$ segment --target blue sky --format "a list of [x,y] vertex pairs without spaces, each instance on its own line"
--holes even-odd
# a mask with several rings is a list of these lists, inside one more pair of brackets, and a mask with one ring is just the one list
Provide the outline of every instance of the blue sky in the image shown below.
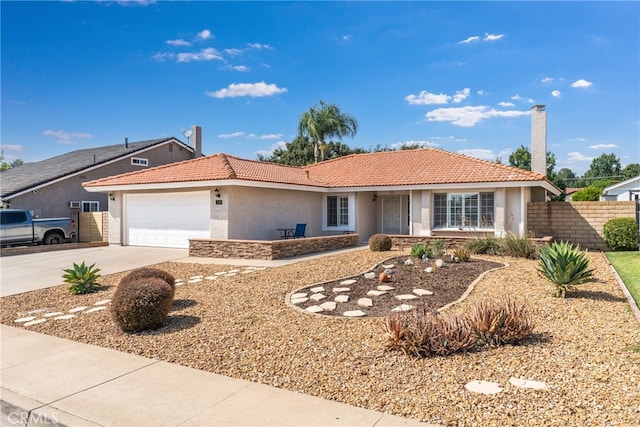
[[180,132],[195,124],[203,126],[204,154],[225,153],[251,159],[295,138],[299,116],[321,100],[335,104],[359,121],[358,135],[342,141],[350,146],[368,149],[379,145],[392,147],[411,142],[491,160],[501,157],[506,164],[510,153],[522,145],[529,146],[531,131],[530,107],[545,104],[548,117],[548,149],[557,156],[557,170],[566,166],[581,175],[594,157],[614,152],[624,165],[640,161],[640,2],[624,2],[182,2],[146,1],[54,2],[1,2],[1,143],[6,159],[39,160],[83,148],[169,136],[186,140]]

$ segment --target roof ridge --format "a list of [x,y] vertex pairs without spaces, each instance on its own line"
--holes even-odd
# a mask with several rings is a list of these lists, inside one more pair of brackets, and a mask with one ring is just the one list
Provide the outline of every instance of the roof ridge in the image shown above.
[[225,153],[220,153],[216,155],[218,156],[218,157],[222,163],[224,169],[227,173],[229,179],[236,179],[237,177],[235,170],[234,170],[229,161]]
[[529,175],[540,179],[545,178],[545,175],[539,174],[526,169],[523,169],[493,161],[490,161],[471,156],[461,153],[448,152],[448,151],[437,148],[434,148],[434,150],[442,151],[453,155],[466,158],[475,161],[494,166],[500,168],[509,170],[520,173],[524,173],[525,175]]
[[229,158],[244,162],[249,162],[264,165],[272,165],[278,167],[302,170],[310,165],[302,166],[284,164],[262,160],[249,159],[233,155],[222,153],[218,153],[223,155],[227,158]]

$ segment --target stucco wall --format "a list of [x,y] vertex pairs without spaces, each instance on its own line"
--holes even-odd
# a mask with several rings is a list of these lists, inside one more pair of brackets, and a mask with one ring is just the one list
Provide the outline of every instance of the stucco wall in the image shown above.
[[604,223],[613,218],[626,217],[635,218],[636,202],[533,202],[528,204],[528,221],[529,229],[537,236],[552,236],[556,240],[563,240],[578,244],[584,249],[606,250],[602,229]]
[[378,199],[374,200],[374,192],[362,192],[356,194],[356,229],[362,240],[367,242],[370,236],[377,233],[378,215]]

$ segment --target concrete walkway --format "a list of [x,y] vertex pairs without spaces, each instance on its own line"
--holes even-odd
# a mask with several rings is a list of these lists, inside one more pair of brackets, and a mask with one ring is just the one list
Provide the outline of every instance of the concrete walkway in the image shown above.
[[[240,380],[105,348],[79,343],[18,328],[0,325],[1,351],[0,382],[1,426],[51,425],[68,426],[368,426],[372,427],[401,426],[429,426],[424,423],[247,381]],[[202,260],[187,258],[184,252],[175,254],[148,251],[149,248],[126,249],[121,247],[106,248],[102,251],[67,254],[79,263],[78,255],[87,255],[87,262],[93,263],[96,258],[106,274],[164,261],[235,263],[231,260]],[[18,266],[23,265],[23,281],[33,267],[28,265],[39,260],[32,258],[26,261],[14,259],[12,276],[7,276],[3,265],[2,278],[3,296],[7,278],[22,280],[17,274]],[[32,266],[58,272],[61,262],[66,269],[68,259],[57,258],[46,265]],[[55,285],[37,281],[22,291]],[[256,264],[271,266],[302,259],[282,261],[263,261]],[[240,261],[237,265],[256,265],[255,261]],[[146,258],[151,252],[157,261]],[[36,277],[43,277],[39,271]]]

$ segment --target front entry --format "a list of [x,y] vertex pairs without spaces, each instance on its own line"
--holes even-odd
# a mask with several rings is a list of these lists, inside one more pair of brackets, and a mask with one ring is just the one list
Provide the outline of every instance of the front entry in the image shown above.
[[382,233],[387,234],[396,235],[401,234],[401,196],[397,195],[390,196],[382,196]]

